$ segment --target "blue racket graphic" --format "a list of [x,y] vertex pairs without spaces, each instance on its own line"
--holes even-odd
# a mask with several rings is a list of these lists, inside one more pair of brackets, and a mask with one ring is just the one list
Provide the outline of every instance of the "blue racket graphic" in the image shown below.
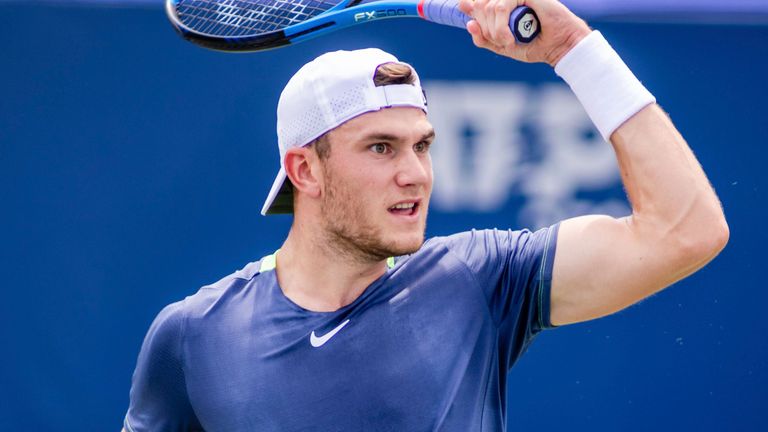
[[[166,13],[177,31],[187,40],[203,47],[216,50],[234,52],[246,52],[259,51],[293,44],[353,25],[380,19],[414,17],[441,24],[464,28],[471,18],[458,10],[458,0],[348,0],[340,2],[316,0],[166,0]],[[540,32],[539,20],[534,11],[525,5],[515,9],[510,17],[510,29],[518,42],[527,43],[533,40]]]

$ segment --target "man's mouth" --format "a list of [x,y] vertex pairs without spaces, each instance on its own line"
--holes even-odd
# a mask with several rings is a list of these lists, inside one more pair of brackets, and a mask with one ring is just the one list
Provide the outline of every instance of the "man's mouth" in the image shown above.
[[419,202],[403,202],[397,204],[393,206],[388,209],[389,212],[398,215],[402,215],[409,216],[414,215],[417,213],[419,206]]

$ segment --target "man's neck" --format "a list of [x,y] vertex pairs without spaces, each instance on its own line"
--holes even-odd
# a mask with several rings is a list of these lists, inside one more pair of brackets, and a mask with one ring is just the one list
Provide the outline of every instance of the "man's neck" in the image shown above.
[[298,305],[311,311],[324,312],[334,311],[351,303],[361,295],[369,285],[384,274],[387,268],[386,260],[366,262],[332,252],[321,239],[314,238],[299,226],[294,225],[291,230],[277,257],[277,265],[276,269],[278,282],[285,296]]

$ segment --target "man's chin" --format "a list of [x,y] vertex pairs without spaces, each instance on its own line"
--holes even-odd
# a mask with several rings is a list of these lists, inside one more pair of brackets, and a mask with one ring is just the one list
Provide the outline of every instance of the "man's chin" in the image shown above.
[[390,250],[391,251],[390,256],[395,256],[408,255],[417,252],[421,247],[424,242],[424,236],[423,234],[407,240],[402,239],[394,244],[391,245]]

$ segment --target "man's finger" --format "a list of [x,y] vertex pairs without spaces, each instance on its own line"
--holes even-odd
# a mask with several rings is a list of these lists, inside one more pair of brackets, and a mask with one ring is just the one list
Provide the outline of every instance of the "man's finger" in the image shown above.
[[480,26],[476,20],[472,20],[467,23],[467,29],[472,37],[474,43],[477,47],[490,49],[494,48],[490,42],[483,36],[482,30]]
[[509,27],[509,21],[512,10],[517,6],[517,2],[506,0],[496,0],[495,13],[493,28],[494,43],[507,48],[514,46],[515,41],[514,37]]
[[474,3],[472,0],[460,0],[459,3],[459,9],[465,14],[469,16],[472,16],[473,9]]
[[486,40],[491,38],[488,27],[489,16],[488,13],[488,6],[492,0],[475,0],[472,11],[472,16],[475,20],[478,25],[478,28],[482,31],[482,35]]

